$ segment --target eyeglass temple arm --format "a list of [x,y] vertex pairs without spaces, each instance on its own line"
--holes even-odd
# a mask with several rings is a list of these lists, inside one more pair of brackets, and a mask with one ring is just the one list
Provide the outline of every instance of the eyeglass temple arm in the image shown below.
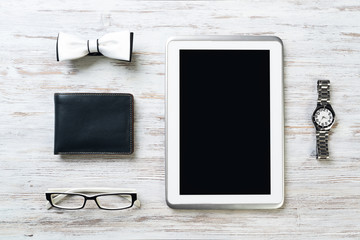
[[[121,192],[132,193],[136,193],[135,189],[119,188],[51,188],[47,190],[49,191],[47,192],[59,192],[68,193],[87,192],[94,192],[98,193],[99,192],[104,193]],[[60,195],[52,199],[53,204],[60,202],[63,198],[67,197],[64,195]],[[139,200],[137,199],[134,203],[134,205],[140,208],[141,204]],[[48,201],[47,204],[47,209],[50,209],[52,206]],[[124,196],[122,196],[130,201],[132,200]]]
[[125,188],[49,188],[48,191],[51,192],[71,192],[100,192],[104,193],[109,192],[123,192],[132,193],[136,193],[136,191],[135,189]]

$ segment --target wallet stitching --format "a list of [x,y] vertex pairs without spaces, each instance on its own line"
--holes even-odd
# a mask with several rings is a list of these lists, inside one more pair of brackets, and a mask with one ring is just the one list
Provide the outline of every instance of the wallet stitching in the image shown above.
[[65,95],[73,95],[92,96],[92,95],[99,96],[129,96],[130,98],[130,104],[129,108],[130,112],[130,118],[129,136],[129,140],[130,144],[128,152],[55,152],[55,154],[104,154],[126,154],[130,155],[132,153],[133,141],[132,131],[133,127],[133,110],[132,112],[133,99],[132,95],[127,93],[55,93],[54,96]]
[[130,141],[129,148],[129,152],[133,152],[131,151],[132,149],[133,143],[133,139],[132,135],[133,136],[132,132],[133,130],[132,131],[133,125],[133,108],[132,110],[133,104],[133,99],[134,98],[130,97],[130,104],[129,108],[130,114],[129,125],[130,123],[129,132],[129,143]]
[[126,154],[130,155],[132,153],[128,152],[57,152],[55,153],[62,154],[75,154],[73,153],[80,154],[117,154],[121,153],[122,154]]
[[105,96],[114,96],[123,95],[132,97],[131,96],[133,95],[126,93],[55,93],[55,96],[62,95],[85,95],[83,96],[87,95],[92,96],[90,95]]

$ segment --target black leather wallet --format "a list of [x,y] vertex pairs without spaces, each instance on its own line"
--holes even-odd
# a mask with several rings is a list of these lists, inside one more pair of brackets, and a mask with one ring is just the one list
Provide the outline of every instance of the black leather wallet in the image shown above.
[[55,135],[54,154],[132,154],[134,149],[133,136],[133,110],[133,95],[125,93],[55,93],[54,97],[55,107]]

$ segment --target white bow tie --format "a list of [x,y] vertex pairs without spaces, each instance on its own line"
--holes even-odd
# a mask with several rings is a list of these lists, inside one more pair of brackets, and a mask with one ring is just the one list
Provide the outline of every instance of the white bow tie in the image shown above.
[[95,40],[85,40],[73,35],[65,33],[59,33],[58,35],[56,47],[57,61],[69,60],[76,59],[83,57],[89,54],[101,55],[101,54],[109,58],[111,58],[130,62],[131,60],[133,40],[133,33],[129,31],[121,31],[107,34],[100,38]]

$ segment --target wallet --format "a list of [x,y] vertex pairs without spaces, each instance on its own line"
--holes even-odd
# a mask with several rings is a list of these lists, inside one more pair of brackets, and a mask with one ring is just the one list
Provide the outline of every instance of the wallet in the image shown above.
[[55,109],[55,131],[54,154],[132,154],[134,150],[133,131],[134,117],[134,106],[133,95],[126,93],[55,93],[54,97]]

